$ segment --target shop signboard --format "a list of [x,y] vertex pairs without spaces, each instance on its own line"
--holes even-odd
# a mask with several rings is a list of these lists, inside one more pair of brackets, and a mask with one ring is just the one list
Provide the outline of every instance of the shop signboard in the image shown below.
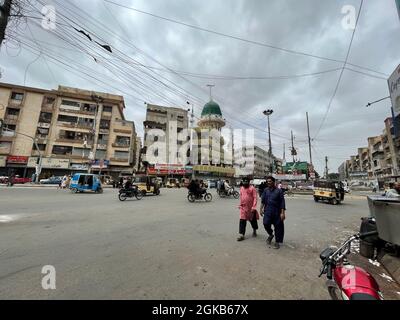
[[7,159],[7,164],[26,164],[28,163],[29,157],[23,156],[8,156]]
[[73,170],[88,170],[88,164],[73,164],[73,163],[70,165],[70,169]]
[[[42,158],[42,169],[69,169],[70,161],[69,159],[48,158]],[[27,167],[31,168],[35,168],[38,163],[39,158],[37,157],[30,157],[28,163]]]

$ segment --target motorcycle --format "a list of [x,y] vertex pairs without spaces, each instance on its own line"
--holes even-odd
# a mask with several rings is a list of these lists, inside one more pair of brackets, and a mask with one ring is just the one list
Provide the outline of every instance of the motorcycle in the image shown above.
[[197,195],[192,192],[189,191],[187,198],[189,202],[193,203],[197,200],[203,200],[203,199],[207,202],[211,202],[212,200],[212,195],[206,191],[200,194],[197,194]]
[[221,189],[220,189],[217,191],[219,196],[222,197],[228,197],[233,196],[235,199],[239,199],[240,195],[238,191],[234,190],[234,188],[230,188],[229,190]]
[[383,296],[377,283],[373,276],[371,275],[362,268],[351,265],[346,258],[350,251],[352,242],[379,234],[375,231],[353,235],[341,245],[338,249],[330,248],[325,249],[320,255],[322,263],[321,271],[319,277],[326,273],[327,279],[327,286],[330,297],[334,300],[383,300]]
[[136,187],[138,186],[134,186],[130,189],[126,189],[124,188],[119,190],[119,194],[118,197],[120,201],[124,201],[128,199],[126,198],[131,198],[135,197],[137,200],[141,200],[143,197],[143,193]]

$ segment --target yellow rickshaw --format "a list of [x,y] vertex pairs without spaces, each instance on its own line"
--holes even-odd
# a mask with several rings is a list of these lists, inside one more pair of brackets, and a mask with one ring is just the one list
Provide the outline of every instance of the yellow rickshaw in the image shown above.
[[314,182],[314,198],[315,202],[325,201],[331,204],[335,205],[339,204],[344,201],[344,197],[345,191],[342,182],[338,181],[321,181],[323,180]]
[[156,177],[154,177],[146,175],[136,175],[133,180],[133,185],[137,186],[140,192],[144,195],[154,194],[155,195],[160,195],[160,187]]

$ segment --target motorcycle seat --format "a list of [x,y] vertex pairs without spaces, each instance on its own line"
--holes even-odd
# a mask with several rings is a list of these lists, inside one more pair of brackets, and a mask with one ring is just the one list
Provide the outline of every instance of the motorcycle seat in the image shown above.
[[356,293],[352,295],[351,294],[350,300],[377,300],[376,298],[368,294],[362,293]]

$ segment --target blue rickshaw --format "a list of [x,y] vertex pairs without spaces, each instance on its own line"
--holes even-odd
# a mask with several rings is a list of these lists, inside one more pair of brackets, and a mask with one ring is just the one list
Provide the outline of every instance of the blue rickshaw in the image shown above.
[[80,192],[82,193],[88,191],[94,192],[97,193],[103,193],[103,190],[99,176],[92,174],[77,173],[72,177],[70,187],[71,192],[76,193]]

